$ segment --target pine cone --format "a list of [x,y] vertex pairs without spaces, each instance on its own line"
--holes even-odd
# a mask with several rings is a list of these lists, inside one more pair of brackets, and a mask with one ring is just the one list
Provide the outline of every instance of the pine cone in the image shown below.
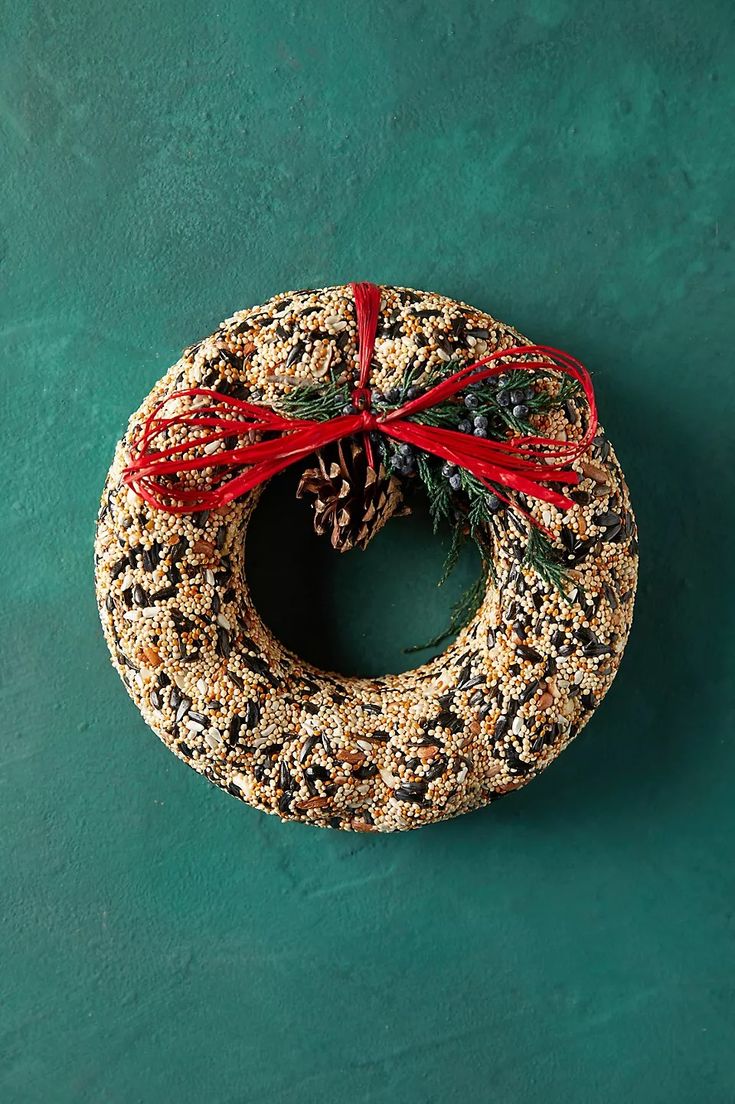
[[314,495],[314,529],[320,536],[329,533],[332,545],[337,550],[343,552],[356,547],[363,549],[393,514],[409,512],[404,508],[399,480],[386,472],[382,464],[377,471],[368,464],[364,445],[358,437],[336,443],[316,453],[317,465],[304,471],[296,494],[300,498],[308,494]]

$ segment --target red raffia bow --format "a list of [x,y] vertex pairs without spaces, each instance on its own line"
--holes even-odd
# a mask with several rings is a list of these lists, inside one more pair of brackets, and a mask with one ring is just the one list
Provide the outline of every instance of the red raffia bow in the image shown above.
[[[575,485],[581,477],[567,466],[586,452],[597,431],[597,413],[591,378],[582,364],[569,354],[547,346],[523,345],[497,351],[459,370],[400,408],[379,414],[372,411],[369,381],[380,303],[380,288],[370,283],[352,284],[358,325],[359,379],[351,399],[357,412],[321,421],[284,416],[269,408],[204,388],[190,388],[173,392],[157,405],[131,444],[131,456],[122,478],[148,504],[176,515],[222,507],[324,446],[355,434],[364,434],[368,459],[373,463],[369,433],[378,432],[468,470],[486,487],[542,528],[526,511],[499,491],[499,486],[566,510],[570,499],[547,484],[563,486]],[[511,369],[531,373],[543,370],[570,376],[580,384],[588,405],[588,423],[584,436],[575,443],[542,436],[519,436],[498,442],[456,430],[416,423],[411,417],[454,396],[470,385]],[[169,484],[160,478],[210,468],[214,478],[210,488]],[[181,426],[196,431],[182,442],[156,450],[156,439]],[[161,413],[168,404],[186,398],[208,401],[167,417]],[[220,448],[230,437],[251,436],[264,439],[232,448]],[[539,359],[516,361],[517,356]]]

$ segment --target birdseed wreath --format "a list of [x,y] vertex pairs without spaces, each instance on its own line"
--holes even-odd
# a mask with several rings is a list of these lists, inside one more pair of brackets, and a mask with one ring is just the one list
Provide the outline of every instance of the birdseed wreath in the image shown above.
[[[614,678],[630,630],[637,573],[636,530],[623,473],[598,421],[590,378],[578,360],[557,350],[528,344],[516,331],[466,304],[404,288],[358,284],[286,293],[228,319],[213,335],[188,348],[133,415],[106,480],[96,533],[96,585],[102,623],[114,665],[147,723],[179,758],[238,799],[287,819],[358,831],[406,830],[476,809],[525,784],[554,760],[586,723]],[[379,678],[346,678],[306,663],[275,639],[254,608],[243,572],[247,527],[263,487],[272,476],[295,463],[302,471],[298,494],[313,498],[315,527],[340,551],[363,547],[412,494],[426,492],[434,519],[452,526],[455,549],[465,538],[476,540],[484,561],[483,580],[468,622],[442,655],[407,673]]]

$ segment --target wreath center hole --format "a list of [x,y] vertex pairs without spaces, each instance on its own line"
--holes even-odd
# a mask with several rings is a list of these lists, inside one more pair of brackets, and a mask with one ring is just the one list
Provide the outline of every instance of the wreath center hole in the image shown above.
[[245,572],[252,599],[265,624],[284,645],[318,667],[358,678],[400,673],[418,666],[445,649],[457,633],[447,637],[440,645],[409,653],[405,649],[428,642],[449,627],[454,605],[481,574],[480,559],[474,544],[467,542],[446,584],[438,587],[450,543],[449,531],[434,535],[427,505],[422,494],[412,495],[410,516],[390,519],[364,551],[334,552],[327,537],[320,537],[313,531],[311,502],[295,499],[300,472],[291,470],[273,479],[267,486],[249,524],[246,545]]

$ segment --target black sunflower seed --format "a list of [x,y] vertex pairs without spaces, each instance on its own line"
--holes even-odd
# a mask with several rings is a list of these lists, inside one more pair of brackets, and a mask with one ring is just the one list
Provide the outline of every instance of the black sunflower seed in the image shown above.
[[159,549],[157,544],[155,541],[150,548],[143,548],[141,557],[143,568],[149,572],[153,571],[158,564],[159,560]]
[[315,734],[310,734],[305,740],[299,753],[299,762],[303,764],[309,756],[314,747],[319,741],[319,736]]
[[620,525],[622,520],[619,515],[612,511],[606,511],[606,512],[593,516],[593,523],[604,528]]
[[123,557],[114,563],[110,569],[110,575],[113,580],[120,576],[128,565],[128,561],[127,557]]
[[243,722],[243,718],[238,715],[234,715],[231,720],[228,727],[227,740],[228,744],[236,744],[239,738],[240,732]]
[[577,504],[582,506],[587,505],[592,501],[592,497],[588,492],[580,490],[575,490],[569,493],[569,497]]
[[187,541],[183,536],[171,549],[169,553],[169,560],[170,564],[176,564],[183,556],[189,543]]
[[286,360],[285,367],[288,368],[301,358],[305,349],[305,344],[302,340],[298,340],[290,351]]
[[246,704],[245,709],[244,722],[246,727],[250,730],[257,726],[261,717],[261,710],[258,701],[254,699],[250,699]]
[[561,734],[562,730],[562,726],[557,722],[553,722],[547,733],[546,740],[547,744],[552,744],[556,742]]
[[567,550],[564,559],[568,565],[573,566],[579,563],[586,558],[595,546],[596,540],[580,541],[572,548]]
[[460,716],[450,713],[449,715],[454,718],[448,724],[450,732],[455,734],[464,730],[465,723]]
[[171,598],[175,597],[177,592],[176,587],[171,585],[163,588],[151,594],[150,599],[151,603],[162,601]]
[[144,589],[140,584],[135,584],[132,591],[132,599],[135,604],[140,607],[146,607],[149,603],[148,595]]
[[448,762],[444,754],[436,757],[429,768],[425,772],[424,777],[427,782],[435,780],[443,774],[447,768]]
[[247,654],[242,656],[242,662],[253,672],[257,674],[266,675],[270,673],[268,666],[259,656],[252,656]]
[[421,802],[426,793],[427,785],[426,781],[416,781],[414,782],[406,782],[399,786],[394,792],[394,796],[399,800],[415,802]]
[[191,523],[200,530],[206,527],[210,514],[210,510],[203,510],[191,515]]
[[307,777],[323,781],[328,781],[330,777],[329,771],[321,764],[316,763],[306,768],[304,773]]
[[522,704],[530,700],[536,693],[540,684],[540,680],[533,680],[520,695],[520,703]]
[[597,437],[593,443],[596,454],[597,457],[604,461],[608,459],[610,452],[610,442],[604,437]]
[[525,774],[532,768],[532,764],[528,763],[516,755],[509,755],[506,759],[507,766],[511,774]]
[[117,655],[118,661],[123,665],[128,667],[131,670],[135,672],[139,672],[139,667],[131,661],[127,655],[120,649],[117,649]]
[[375,776],[378,772],[378,767],[374,764],[365,764],[365,765],[355,768],[352,773],[354,777],[360,780],[367,780]]
[[497,719],[494,730],[494,735],[495,739],[500,739],[506,732],[509,725],[509,721],[507,715],[501,714]]

